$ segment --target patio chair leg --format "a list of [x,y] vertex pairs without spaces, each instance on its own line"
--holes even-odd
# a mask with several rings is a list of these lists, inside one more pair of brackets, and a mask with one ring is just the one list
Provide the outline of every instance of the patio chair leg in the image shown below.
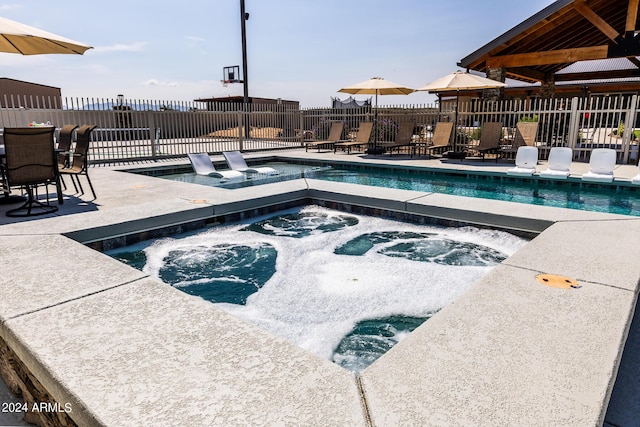
[[70,175],[70,179],[73,185],[75,192],[78,193],[78,188],[74,179],[73,175]]
[[55,183],[57,198],[59,206],[60,205],[64,203],[62,192],[61,179],[61,178],[58,174],[58,176]]
[[79,194],[80,193],[82,195],[84,194],[84,190],[81,184],[81,182],[78,175],[73,176],[72,174],[72,180],[74,177],[80,190]]
[[[58,207],[49,204],[48,197],[46,204],[39,201],[34,197],[34,188],[31,186],[24,186],[27,194],[27,198],[26,202],[17,208],[7,211],[6,215],[10,217],[23,217],[35,215],[40,215],[52,213],[57,211]],[[32,213],[33,208],[39,209],[39,211]]]
[[76,194],[83,194],[83,191],[80,183],[78,179],[77,181],[77,177],[74,173],[74,175],[69,175],[74,187],[75,193]]
[[97,198],[96,195],[96,194],[91,181],[88,174],[84,175],[86,176],[88,182],[92,193],[95,200]]

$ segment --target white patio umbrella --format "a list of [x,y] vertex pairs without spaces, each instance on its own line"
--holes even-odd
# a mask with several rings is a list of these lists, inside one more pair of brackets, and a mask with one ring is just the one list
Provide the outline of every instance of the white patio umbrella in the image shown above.
[[[340,89],[339,92],[347,93],[356,95],[359,94],[375,95],[374,123],[377,125],[378,101],[378,95],[407,95],[415,91],[414,89],[386,80],[381,77],[372,77],[371,79]],[[377,147],[377,130],[374,134],[374,147]]]
[[420,88],[415,91],[427,91],[432,93],[456,91],[456,106],[455,119],[454,123],[457,125],[458,110],[459,92],[465,90],[473,90],[505,87],[506,84],[498,81],[461,71],[456,71],[438,79]]
[[82,54],[91,47],[70,39],[33,27],[1,17],[0,18],[0,52],[15,53],[25,55],[48,54]]

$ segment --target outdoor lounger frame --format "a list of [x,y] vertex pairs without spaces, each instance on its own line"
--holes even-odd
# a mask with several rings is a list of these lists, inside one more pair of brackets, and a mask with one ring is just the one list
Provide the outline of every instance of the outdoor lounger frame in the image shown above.
[[349,153],[350,155],[352,147],[358,147],[367,146],[369,142],[372,133],[373,127],[373,122],[362,122],[359,126],[356,138],[352,141],[339,142],[334,144],[334,153],[336,153],[338,148],[346,149],[348,155]]
[[313,147],[317,148],[319,152],[322,147],[328,148],[329,149],[333,148],[336,143],[346,141],[342,139],[344,127],[344,122],[333,122],[330,129],[329,135],[327,140],[319,141],[313,141],[305,142],[305,151],[308,151],[308,148]]
[[225,151],[222,153],[228,165],[231,170],[247,174],[277,174],[280,172],[274,168],[268,167],[249,167],[240,151]]
[[201,175],[205,175],[218,178],[224,178],[228,179],[241,177],[245,176],[242,172],[230,170],[220,171],[216,170],[208,154],[206,153],[189,153],[187,155],[196,174]]

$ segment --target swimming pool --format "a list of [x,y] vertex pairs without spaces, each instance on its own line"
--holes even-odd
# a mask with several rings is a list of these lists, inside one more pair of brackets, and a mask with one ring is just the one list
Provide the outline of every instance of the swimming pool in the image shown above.
[[270,162],[263,165],[276,169],[279,173],[273,175],[267,174],[247,174],[243,176],[231,178],[221,178],[199,175],[195,174],[190,167],[164,168],[136,171],[139,173],[176,181],[217,187],[221,188],[230,189],[240,188],[284,181],[306,177],[312,177],[321,172],[330,170],[332,167],[328,165],[298,164],[283,162]]
[[223,180],[211,177],[194,175],[189,166],[176,168],[144,170],[138,170],[134,172],[172,180],[229,189],[270,183],[301,178],[308,178],[373,186],[421,191],[538,205],[635,216],[640,216],[640,188],[630,186],[584,183],[577,179],[570,179],[563,181],[534,178],[517,178],[509,177],[505,174],[419,169],[407,169],[384,167],[321,163],[296,164],[284,162],[268,162],[263,164],[279,170],[280,174],[274,176],[258,175],[242,177],[236,180]]
[[431,316],[460,295],[494,266],[526,244],[526,240],[503,232],[472,227],[450,228],[412,224],[393,220],[341,212],[316,206],[306,206],[251,220],[143,243],[106,252],[111,256],[144,271],[185,292],[212,302],[227,312],[287,339],[305,349],[355,372],[361,371]]

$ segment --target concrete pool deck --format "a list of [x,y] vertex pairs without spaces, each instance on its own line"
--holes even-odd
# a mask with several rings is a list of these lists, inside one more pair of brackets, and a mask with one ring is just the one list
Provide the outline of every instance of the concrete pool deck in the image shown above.
[[[481,425],[628,425],[626,420],[638,420],[637,386],[620,378],[622,391],[609,402],[634,312],[640,275],[640,218],[304,179],[232,190],[188,184],[117,171],[132,166],[94,167],[89,170],[99,199],[65,193],[65,203],[55,215],[19,220],[4,216],[8,206],[0,206],[0,258],[3,268],[0,296],[0,336],[59,404],[72,406],[71,417],[78,425],[316,425],[320,426]],[[379,210],[541,233],[358,376],[233,317],[202,300],[185,294],[82,244],[185,223],[208,225],[208,219],[290,203],[317,202],[344,206],[356,205]],[[390,164],[400,167],[437,167],[503,173],[512,163],[410,159],[402,156],[364,156],[291,151],[277,154],[282,157]],[[540,272],[576,278],[580,288],[559,289],[541,285],[534,279]],[[618,165],[615,176],[631,178],[637,173],[637,166]],[[639,365],[633,359],[620,372],[633,372]],[[589,165],[576,163],[571,172],[584,173]]]

